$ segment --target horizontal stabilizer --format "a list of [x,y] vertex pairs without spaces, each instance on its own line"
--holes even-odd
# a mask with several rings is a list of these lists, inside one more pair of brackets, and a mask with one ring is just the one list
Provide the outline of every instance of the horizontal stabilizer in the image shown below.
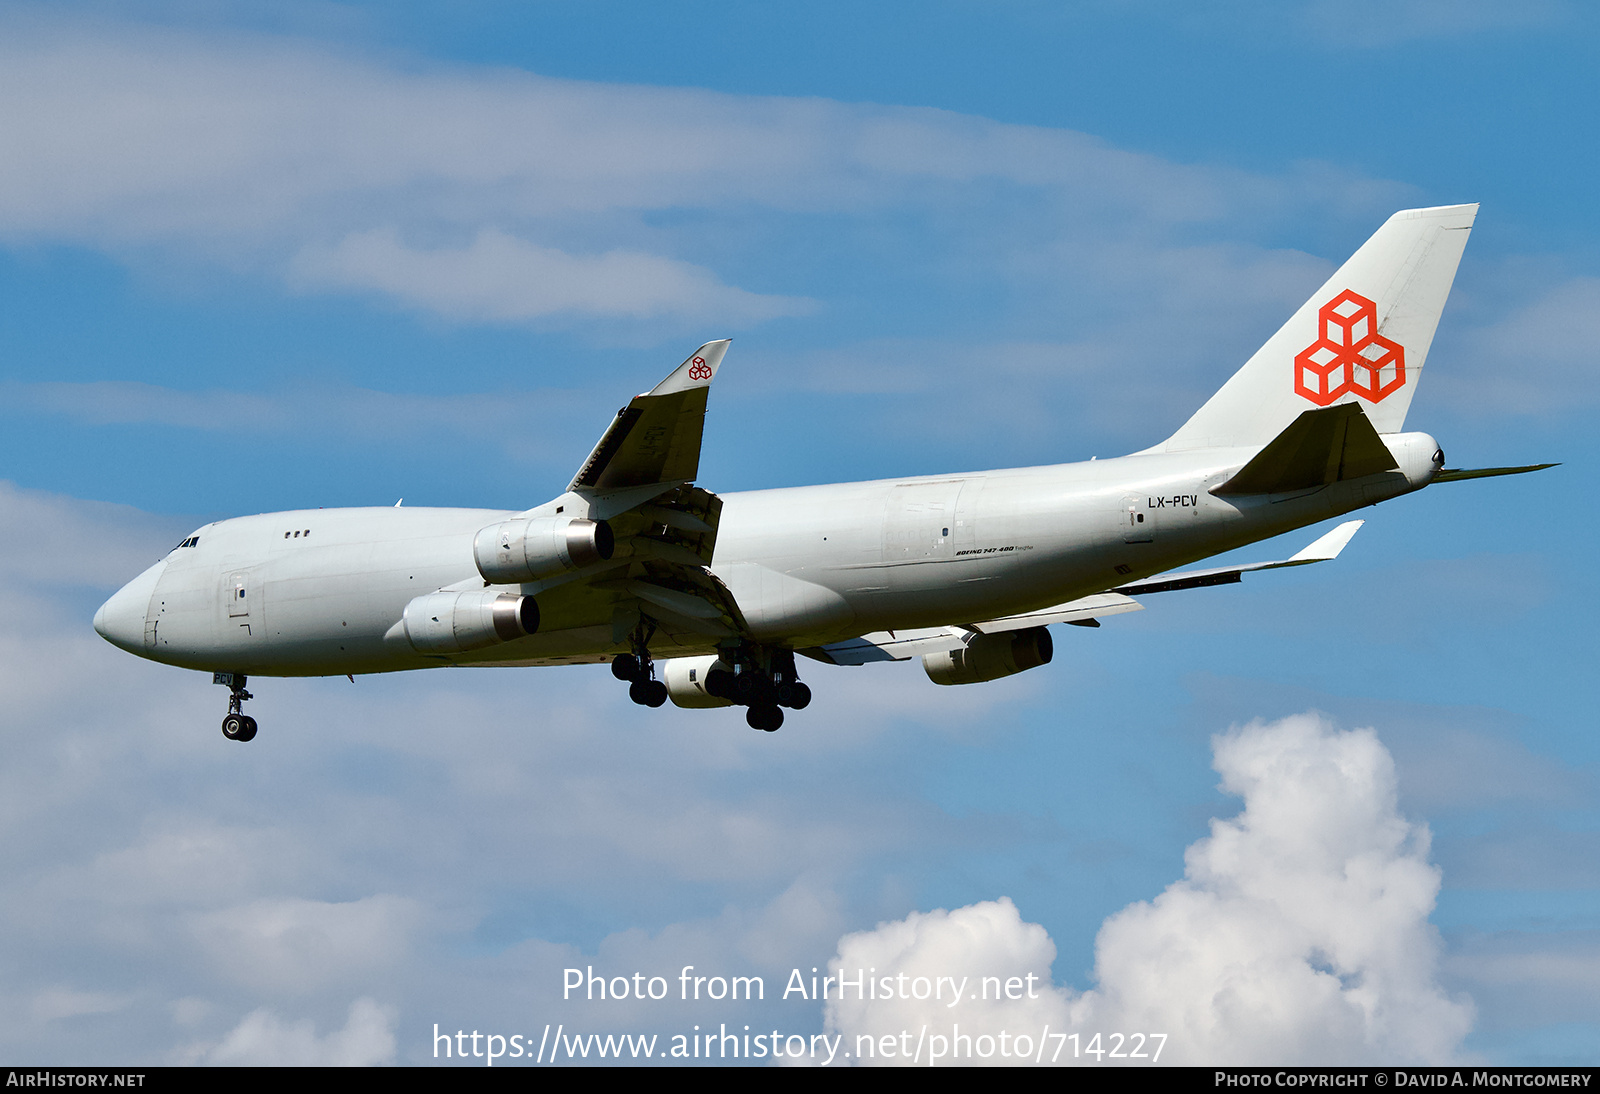
[[1398,464],[1359,405],[1348,403],[1303,412],[1234,476],[1210,492],[1217,495],[1272,494],[1312,489],[1336,482],[1398,469]]
[[1286,560],[1246,564],[1238,566],[1165,574],[1118,587],[1114,592],[1130,596],[1240,582],[1244,572],[1297,566],[1330,560],[1337,557],[1363,524],[1364,520],[1353,520],[1341,524]]
[[1520,474],[1537,471],[1561,465],[1558,463],[1545,463],[1543,464],[1509,467],[1478,469],[1443,469],[1436,473],[1429,484],[1433,483]]

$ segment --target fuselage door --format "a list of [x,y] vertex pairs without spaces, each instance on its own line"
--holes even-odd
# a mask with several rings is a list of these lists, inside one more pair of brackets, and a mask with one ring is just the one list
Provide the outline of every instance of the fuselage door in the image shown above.
[[1124,497],[1120,521],[1125,543],[1147,543],[1154,541],[1154,525],[1145,503],[1145,499],[1130,495]]
[[946,480],[937,482],[901,484],[892,488],[887,499],[883,527],[883,562],[888,563],[914,562],[954,556],[957,505],[965,480]]
[[230,575],[226,584],[226,591],[229,597],[228,613],[230,618],[245,621],[249,619],[251,608],[251,584],[248,573],[237,572]]

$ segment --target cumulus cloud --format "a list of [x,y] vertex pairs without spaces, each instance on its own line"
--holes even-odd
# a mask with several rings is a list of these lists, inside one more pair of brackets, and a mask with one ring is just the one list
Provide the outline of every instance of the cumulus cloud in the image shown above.
[[[844,937],[827,970],[852,985],[848,999],[836,995],[824,1005],[826,1030],[846,1037],[842,1050],[858,1063],[882,1065],[940,1062],[1023,1066],[1034,1063],[1044,1037],[1072,1032],[1070,993],[1052,985],[1049,971],[1057,951],[1043,926],[1024,922],[1008,897],[952,911],[938,910]],[[917,1058],[902,1035],[908,1032],[925,1054]],[[1013,1044],[1019,1034],[1028,1038],[1026,1049],[1001,1042],[1002,1033]],[[1060,1041],[1050,1041],[1043,1051],[1053,1062]],[[886,1000],[871,995],[880,987],[893,995]],[[936,1037],[931,1043],[921,1035],[931,1031]]]
[[[440,672],[333,681],[253,680],[262,735],[248,747],[226,743],[217,730],[225,696],[206,676],[131,659],[99,639],[88,622],[105,589],[142,568],[141,543],[163,552],[192,527],[121,508],[0,486],[0,500],[20,525],[0,541],[0,604],[32,624],[0,636],[1,745],[0,813],[7,867],[0,875],[0,960],[9,971],[0,996],[0,1044],[64,1062],[142,1058],[163,1050],[200,1062],[385,1058],[384,1028],[416,1030],[435,1020],[485,1029],[560,1000],[564,967],[672,973],[687,963],[709,973],[764,975],[771,1007],[796,952],[823,955],[852,920],[839,880],[872,863],[936,854],[962,840],[950,815],[883,779],[876,764],[840,764],[882,744],[895,716],[956,732],[984,722],[1008,692],[976,693],[945,703],[912,667],[890,679],[839,669],[839,688],[820,689],[807,733],[752,735],[737,713],[635,708],[603,668]],[[632,1011],[604,1005],[595,1019],[650,1029],[676,1014],[653,1004]],[[344,1017],[359,996],[396,1009],[386,1028],[369,1009]],[[400,1039],[399,1056],[428,1059],[423,1039]],[[102,544],[94,551],[64,552],[65,541]]]
[[[826,1027],[852,1041],[927,1027],[954,1040],[955,1034],[1028,1036],[1028,1050],[1037,1051],[1044,1028],[1088,1038],[1121,1033],[1130,1052],[1134,1035],[1166,1034],[1160,1061],[1181,1064],[1442,1062],[1454,1057],[1473,1020],[1471,1003],[1448,997],[1436,982],[1441,943],[1428,918],[1439,890],[1440,872],[1428,863],[1429,832],[1398,814],[1393,761],[1371,730],[1340,732],[1313,714],[1236,729],[1214,740],[1215,764],[1225,790],[1245,799],[1239,816],[1212,822],[1211,835],[1188,848],[1185,875],[1152,901],[1136,903],[1107,919],[1097,939],[1094,989],[1080,993],[1053,984],[1048,973],[1055,949],[1041,927],[1023,922],[1009,900],[913,917],[842,939],[833,973],[862,967],[923,977],[966,977],[967,997],[954,1008],[944,999],[832,1002],[825,1008]],[[1024,982],[1037,996],[982,1000],[983,977]]]

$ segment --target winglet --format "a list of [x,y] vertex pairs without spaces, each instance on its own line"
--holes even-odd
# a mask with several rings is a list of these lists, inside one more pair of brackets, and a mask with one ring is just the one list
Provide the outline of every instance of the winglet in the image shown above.
[[1294,555],[1287,561],[1293,563],[1306,563],[1332,560],[1337,557],[1365,522],[1359,519],[1342,523]]
[[702,387],[709,387],[731,343],[729,338],[706,343],[701,347],[655,387],[645,394],[651,396],[665,395]]
[[[653,389],[635,397],[618,412],[572,482],[568,491],[601,491],[676,484],[693,481],[697,474],[708,390],[730,343],[727,339],[704,344]],[[637,504],[650,498],[647,493],[629,504]]]

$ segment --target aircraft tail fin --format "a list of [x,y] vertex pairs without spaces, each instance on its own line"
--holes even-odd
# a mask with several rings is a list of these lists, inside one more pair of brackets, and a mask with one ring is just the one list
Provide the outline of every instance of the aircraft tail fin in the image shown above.
[[1177,432],[1155,450],[1169,451],[1268,444],[1309,408],[1359,403],[1378,433],[1400,432],[1479,206],[1472,204],[1403,211],[1393,215]]

